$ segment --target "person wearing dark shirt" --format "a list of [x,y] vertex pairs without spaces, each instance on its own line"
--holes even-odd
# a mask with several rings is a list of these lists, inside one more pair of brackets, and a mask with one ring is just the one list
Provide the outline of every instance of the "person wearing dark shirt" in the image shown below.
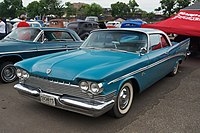
[[26,18],[24,16],[20,19],[22,19],[22,21],[18,23],[17,28],[22,27],[30,27],[30,25],[26,22]]

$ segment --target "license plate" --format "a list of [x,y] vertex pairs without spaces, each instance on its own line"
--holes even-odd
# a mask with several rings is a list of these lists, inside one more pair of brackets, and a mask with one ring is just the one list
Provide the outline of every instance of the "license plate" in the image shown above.
[[42,103],[47,104],[53,106],[55,106],[55,98],[46,94],[42,93],[40,95],[40,99]]

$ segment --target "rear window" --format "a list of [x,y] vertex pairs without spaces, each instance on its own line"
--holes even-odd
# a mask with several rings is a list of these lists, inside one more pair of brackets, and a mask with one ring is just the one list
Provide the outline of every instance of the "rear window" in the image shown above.
[[28,41],[33,41],[40,32],[40,29],[34,28],[17,28],[17,29],[11,32],[6,38],[7,39],[15,40]]
[[48,42],[49,41],[55,41],[53,42],[60,41],[74,41],[74,40],[71,35],[67,32],[63,31],[46,31],[45,30],[44,35]]

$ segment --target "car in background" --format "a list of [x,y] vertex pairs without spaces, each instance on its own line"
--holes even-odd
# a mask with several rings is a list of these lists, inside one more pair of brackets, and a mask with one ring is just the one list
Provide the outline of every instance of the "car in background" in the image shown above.
[[66,19],[53,19],[49,21],[49,27],[63,28],[66,28],[68,23],[68,20]]
[[91,21],[98,22],[99,20],[97,16],[87,16],[85,19],[85,21]]
[[89,21],[73,21],[75,22],[70,22],[67,26],[67,28],[74,30],[80,37],[82,40],[88,39],[87,38],[92,30],[99,29],[99,24],[97,22]]
[[104,21],[99,21],[98,24],[99,28],[102,29],[107,29],[106,24]]
[[82,42],[79,36],[73,31],[69,29],[57,28],[33,28],[25,27],[23,28],[18,28],[13,31],[9,34],[2,40],[0,42],[0,81],[4,82],[5,83],[13,82],[16,78],[16,70],[13,64],[24,59],[33,57],[46,54],[53,53],[61,51],[70,50],[78,48],[82,43]]
[[96,30],[92,32],[86,41],[82,44],[80,48],[76,50],[63,52],[37,57],[19,62],[15,64],[17,70],[17,74],[20,82],[13,87],[22,95],[42,103],[55,107],[95,117],[103,114],[109,111],[114,116],[119,118],[125,116],[129,111],[134,100],[135,94],[140,93],[164,77],[169,74],[173,76],[177,74],[180,63],[185,60],[190,40],[187,39],[179,43],[172,44],[167,35],[162,31],[153,29],[137,28],[120,28],[116,29],[112,29]]
[[134,19],[136,20],[131,19],[129,20],[123,21],[121,24],[121,28],[141,28],[141,25],[146,23],[146,22],[139,19]]
[[[42,26],[39,22],[35,21],[27,21],[27,23],[28,23],[30,27],[42,27]],[[20,23],[18,22],[14,23],[13,26],[12,31],[16,29],[18,24]]]
[[120,28],[121,24],[120,22],[116,21],[109,21],[106,23],[106,27],[109,28]]
[[43,20],[37,20],[35,21],[39,22],[42,27],[45,27],[45,24]]

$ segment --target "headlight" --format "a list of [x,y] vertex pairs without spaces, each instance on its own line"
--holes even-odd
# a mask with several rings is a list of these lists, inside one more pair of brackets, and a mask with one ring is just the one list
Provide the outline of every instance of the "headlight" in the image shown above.
[[95,95],[101,93],[101,89],[102,90],[97,83],[92,83],[90,87],[91,93]]
[[89,84],[85,81],[81,81],[80,83],[80,87],[83,91],[87,91],[89,88]]
[[22,71],[19,69],[17,69],[16,72],[17,77],[21,78],[22,76]]
[[29,78],[29,75],[25,70],[17,69],[16,74],[19,78],[21,78],[25,79]]
[[25,71],[23,69],[22,73],[22,77],[25,79],[29,78],[29,74]]

